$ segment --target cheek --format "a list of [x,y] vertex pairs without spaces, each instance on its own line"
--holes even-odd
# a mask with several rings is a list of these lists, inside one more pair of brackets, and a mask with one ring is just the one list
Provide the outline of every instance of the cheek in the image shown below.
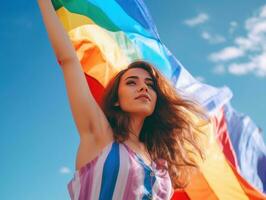
[[156,92],[153,98],[154,99],[153,102],[153,107],[154,109],[157,102],[157,97]]
[[153,89],[150,93],[151,96],[153,100],[153,103],[156,104],[157,100],[157,94]]
[[121,87],[120,89],[119,87],[118,94],[118,99],[119,103],[123,106],[123,105],[127,105],[128,101],[130,101],[132,95],[128,88]]

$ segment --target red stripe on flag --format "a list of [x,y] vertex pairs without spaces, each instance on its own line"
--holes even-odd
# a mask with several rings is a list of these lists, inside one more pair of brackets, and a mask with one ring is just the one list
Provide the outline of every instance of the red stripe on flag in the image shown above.
[[85,74],[87,82],[89,86],[91,92],[96,101],[99,105],[102,105],[104,91],[104,87],[94,78],[86,74]]
[[227,128],[226,120],[224,115],[224,111],[222,109],[219,113],[219,117],[218,115],[216,116],[215,117],[216,132],[217,140],[222,149],[225,156],[230,163],[237,169],[239,168],[237,162],[237,160],[235,152],[228,133]]
[[175,190],[175,191],[171,199],[172,200],[190,200],[189,196],[188,196],[184,190]]

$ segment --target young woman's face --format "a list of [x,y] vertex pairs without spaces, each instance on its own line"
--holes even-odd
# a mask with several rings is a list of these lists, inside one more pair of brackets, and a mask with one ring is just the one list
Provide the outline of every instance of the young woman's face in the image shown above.
[[123,111],[130,113],[130,115],[139,115],[143,117],[146,117],[152,114],[156,105],[157,95],[153,88],[154,83],[150,75],[146,70],[139,68],[132,68],[125,72],[122,76],[120,80],[118,91],[118,104]]

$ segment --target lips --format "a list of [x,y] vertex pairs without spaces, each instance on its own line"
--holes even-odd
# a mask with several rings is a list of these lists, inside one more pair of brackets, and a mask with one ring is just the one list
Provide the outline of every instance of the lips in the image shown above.
[[151,97],[150,99],[149,95],[145,94],[142,94],[138,96],[134,99],[145,98],[150,101],[151,101]]

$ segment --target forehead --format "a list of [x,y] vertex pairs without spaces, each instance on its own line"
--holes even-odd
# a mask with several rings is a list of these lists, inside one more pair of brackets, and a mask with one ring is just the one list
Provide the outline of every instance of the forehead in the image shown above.
[[123,74],[124,75],[120,78],[123,80],[124,80],[128,77],[132,76],[136,76],[140,78],[144,78],[142,79],[148,78],[152,79],[151,75],[145,70],[141,68],[133,68],[128,70]]

